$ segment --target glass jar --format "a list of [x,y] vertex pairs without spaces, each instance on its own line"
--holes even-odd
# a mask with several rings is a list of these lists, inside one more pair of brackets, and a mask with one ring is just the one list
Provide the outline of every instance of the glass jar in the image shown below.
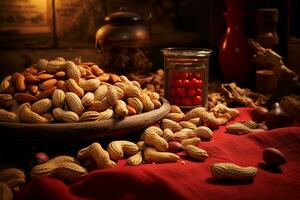
[[164,58],[165,82],[164,81],[165,97],[171,102],[169,103],[177,105],[182,108],[187,109],[192,108],[198,106],[202,106],[207,107],[208,80],[209,64],[209,60],[212,50],[208,49],[196,48],[165,48],[161,50],[163,52]]

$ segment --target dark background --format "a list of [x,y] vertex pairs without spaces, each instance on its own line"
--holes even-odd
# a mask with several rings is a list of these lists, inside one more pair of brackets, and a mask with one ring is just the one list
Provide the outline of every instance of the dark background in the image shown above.
[[[49,11],[50,25],[51,32],[46,34],[26,34],[18,32],[11,32],[1,31],[7,25],[0,18],[0,78],[13,72],[21,70],[30,64],[34,63],[40,58],[52,59],[59,56],[69,59],[79,56],[86,61],[95,61],[97,56],[94,47],[94,39],[97,29],[103,25],[104,17],[113,12],[117,11],[121,6],[125,6],[129,11],[136,12],[145,19],[151,11],[153,18],[148,25],[151,30],[151,59],[154,64],[154,69],[163,68],[162,56],[160,49],[165,47],[176,46],[202,47],[213,49],[213,53],[210,66],[210,77],[218,79],[222,79],[218,65],[218,50],[222,37],[225,33],[226,29],[226,23],[223,14],[226,10],[225,5],[222,0],[134,0],[121,1],[119,0],[48,0],[49,5]],[[248,37],[254,38],[257,31],[256,28],[255,13],[258,8],[279,8],[279,19],[277,27],[277,32],[279,36],[279,42],[278,50],[290,67],[299,73],[300,69],[300,39],[299,15],[300,4],[299,0],[248,0],[245,9],[247,13],[245,29]],[[61,5],[70,6],[66,8]]]

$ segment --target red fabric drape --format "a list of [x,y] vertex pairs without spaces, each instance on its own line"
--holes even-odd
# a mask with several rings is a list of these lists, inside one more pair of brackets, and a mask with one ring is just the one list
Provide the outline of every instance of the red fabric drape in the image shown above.
[[[182,154],[180,159],[177,163],[155,164],[144,164],[137,166],[125,166],[125,160],[120,160],[117,167],[112,169],[96,170],[88,174],[88,176],[76,183],[68,185],[59,180],[47,177],[39,177],[32,180],[15,196],[20,200],[26,199],[57,200],[75,199],[73,200],[92,199],[196,199],[295,199],[300,199],[300,127],[291,127],[276,129],[257,134],[239,135],[235,135],[224,133],[225,127],[220,127],[214,134],[213,140],[209,142],[201,142],[199,146],[207,151],[209,156],[205,162],[197,162],[189,160]],[[243,166],[254,166],[258,168],[258,173],[252,182],[241,183],[231,182],[222,182],[216,181],[211,177],[210,168],[212,164],[218,162],[231,162]],[[287,164],[283,165],[279,171],[273,172],[265,169],[262,159],[262,150],[266,147],[273,147],[277,148],[285,154],[287,160]],[[250,119],[249,108],[240,108],[241,115],[232,122]]]

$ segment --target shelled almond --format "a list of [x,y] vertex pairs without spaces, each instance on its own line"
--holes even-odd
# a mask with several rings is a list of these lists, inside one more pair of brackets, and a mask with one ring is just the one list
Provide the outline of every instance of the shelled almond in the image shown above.
[[[161,106],[159,93],[143,90],[137,81],[130,81],[127,77],[109,73],[105,73],[100,67],[93,63],[89,62],[69,61],[60,57],[53,60],[40,59],[37,63],[20,72],[16,72],[4,78],[0,83],[0,122],[42,123],[61,122],[96,121],[113,118],[114,116],[121,118],[157,109]],[[16,112],[21,104],[25,103],[24,107],[20,107],[23,112]],[[44,116],[51,116],[51,120]]]

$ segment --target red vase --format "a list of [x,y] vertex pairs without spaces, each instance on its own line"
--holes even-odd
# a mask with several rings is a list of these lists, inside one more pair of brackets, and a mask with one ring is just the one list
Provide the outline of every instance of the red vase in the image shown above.
[[226,82],[235,82],[242,86],[249,86],[252,77],[252,73],[250,59],[250,47],[244,29],[244,23],[245,13],[243,7],[246,1],[242,0],[225,0],[227,7],[227,11],[225,15],[227,22],[227,30],[225,35],[221,43],[219,54],[219,58],[220,66],[223,77]]

